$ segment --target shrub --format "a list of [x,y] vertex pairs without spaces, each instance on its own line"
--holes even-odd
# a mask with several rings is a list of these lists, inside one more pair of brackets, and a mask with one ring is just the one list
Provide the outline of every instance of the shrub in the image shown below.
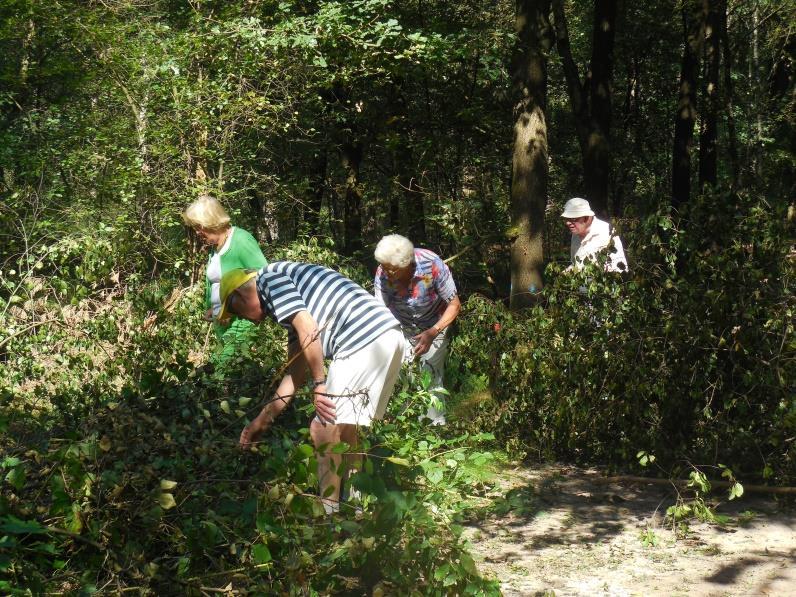
[[[236,442],[245,419],[253,416],[270,393],[284,358],[284,332],[275,325],[259,326],[257,342],[227,365],[223,374],[201,367],[209,354],[206,329],[200,319],[202,294],[197,287],[175,291],[162,281],[105,296],[93,294],[62,311],[44,290],[40,296],[35,320],[60,322],[23,329],[10,314],[0,320],[0,328],[16,330],[5,345],[7,370],[0,383],[0,484],[0,590],[14,594],[135,590],[151,594],[201,594],[201,587],[232,587],[247,591],[290,594],[388,594],[416,592],[429,595],[497,593],[496,584],[480,578],[453,521],[461,492],[477,481],[479,467],[491,458],[468,433],[447,440],[417,421],[431,395],[421,387],[403,386],[391,409],[391,420],[373,428],[362,447],[371,455],[351,482],[363,492],[362,512],[327,518],[316,496],[316,462],[307,427],[311,411],[309,395],[301,394],[254,453],[241,453]],[[312,243],[292,249],[296,254],[324,250]],[[346,445],[328,448],[345,452]]]
[[794,339],[794,261],[788,244],[785,213],[751,197],[704,196],[677,220],[665,213],[651,216],[638,225],[630,251],[632,272],[624,276],[601,273],[599,265],[575,275],[564,274],[556,263],[547,268],[549,283],[541,295],[539,305],[524,313],[509,313],[503,306],[478,296],[471,297],[463,311],[461,330],[454,347],[458,367],[473,372],[489,371],[494,402],[482,411],[483,422],[506,440],[540,455],[631,465],[640,449],[656,455],[662,465],[687,459],[706,464],[730,463],[738,473],[784,481],[796,474],[796,452],[791,438],[796,430],[796,343]]

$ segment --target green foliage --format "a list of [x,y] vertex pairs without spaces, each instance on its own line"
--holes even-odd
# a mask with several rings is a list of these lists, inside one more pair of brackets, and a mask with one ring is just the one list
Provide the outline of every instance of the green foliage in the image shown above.
[[[3,347],[9,356],[0,389],[3,424],[0,514],[0,579],[4,592],[93,591],[109,585],[158,593],[199,593],[201,585],[289,593],[395,594],[412,590],[439,595],[498,594],[495,585],[480,578],[455,523],[461,495],[482,483],[491,454],[479,447],[491,436],[466,434],[448,439],[418,420],[431,397],[426,388],[404,382],[387,421],[373,428],[361,448],[370,455],[350,481],[362,496],[335,518],[326,517],[316,494],[316,462],[307,427],[311,409],[309,397],[304,391],[253,453],[241,453],[236,444],[239,431],[270,394],[283,360],[284,333],[278,326],[262,325],[251,347],[215,371],[199,366],[208,358],[199,288],[173,293],[167,286],[152,283],[131,288],[110,303],[94,292],[59,314],[54,289],[39,291],[38,315],[68,317],[67,324],[16,335]],[[286,249],[287,254],[323,260],[333,256],[315,242]],[[350,448],[340,443],[331,452],[344,453]],[[12,330],[16,324],[6,317],[2,324]]]
[[652,528],[648,528],[641,532],[639,537],[642,544],[646,547],[658,547],[660,540]]
[[786,481],[796,473],[796,453],[789,439],[794,431],[794,312],[794,263],[786,241],[785,213],[749,197],[719,194],[702,198],[677,222],[664,213],[642,221],[632,232],[630,275],[622,276],[601,273],[599,265],[578,275],[565,274],[555,262],[548,267],[549,283],[538,306],[526,313],[513,313],[476,295],[465,306],[460,334],[453,349],[459,367],[474,373],[490,372],[492,401],[480,411],[484,426],[497,429],[505,440],[535,454],[628,465],[640,457],[642,465],[651,463],[651,453],[668,472],[677,462],[728,462],[745,474]]
[[[667,211],[669,146],[682,39],[679,13],[668,3],[628,5],[621,10],[615,55],[612,208],[640,219],[622,221],[632,269],[628,276],[607,276],[596,270],[569,277],[555,261],[565,237],[557,221],[547,225],[548,285],[532,312],[517,315],[475,293],[466,304],[448,372],[461,419],[448,439],[416,421],[433,397],[421,383],[407,382],[388,422],[374,429],[366,444],[371,464],[352,481],[363,490],[363,517],[328,521],[318,515],[305,409],[292,410],[255,456],[237,453],[234,433],[262,400],[283,358],[281,333],[263,327],[256,343],[220,368],[202,367],[212,352],[197,288],[179,289],[200,276],[206,258],[185,235],[179,212],[202,190],[219,194],[236,222],[267,242],[266,256],[323,263],[368,286],[372,276],[362,263],[337,255],[346,220],[359,208],[365,247],[386,231],[411,229],[423,219],[428,238],[415,240],[449,256],[467,250],[453,265],[462,296],[478,289],[498,298],[508,285],[508,150],[511,140],[508,58],[514,43],[512,2],[391,1],[101,2],[10,0],[0,4],[0,335],[0,426],[4,451],[0,466],[0,590],[72,592],[140,587],[148,592],[198,592],[204,581],[272,591],[461,594],[496,590],[476,577],[455,523],[458,495],[482,491],[491,456],[474,430],[496,432],[514,456],[535,454],[634,466],[661,466],[666,474],[718,470],[731,484],[730,499],[744,491],[724,462],[743,475],[780,483],[796,473],[794,380],[792,224],[785,224],[785,199],[792,196],[792,55],[787,8],[731,2],[734,59],[720,150],[740,151],[739,194],[701,197],[676,218]],[[577,137],[559,61],[551,51],[547,119],[550,124],[550,212],[564,198],[581,193]],[[592,24],[584,3],[567,2],[571,43],[577,62],[586,60]],[[363,148],[355,183],[362,205],[344,204],[352,170],[339,159],[347,143]],[[532,507],[533,497],[515,492],[496,506],[498,512]],[[702,507],[685,499],[673,518],[684,520]],[[395,570],[376,578],[380,560],[395,562]],[[728,181],[734,165],[722,157],[719,176]],[[692,490],[707,491],[697,476]]]

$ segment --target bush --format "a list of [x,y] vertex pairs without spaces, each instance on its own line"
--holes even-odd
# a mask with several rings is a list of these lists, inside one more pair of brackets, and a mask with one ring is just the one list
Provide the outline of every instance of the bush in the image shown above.
[[[300,395],[253,454],[240,453],[236,440],[245,420],[255,414],[272,389],[284,359],[284,332],[276,325],[259,326],[257,341],[219,372],[201,366],[209,356],[206,328],[200,319],[202,295],[198,287],[176,291],[161,283],[91,295],[62,310],[44,289],[37,295],[36,320],[59,323],[22,328],[13,313],[0,317],[0,328],[14,331],[4,346],[7,370],[0,382],[0,484],[0,590],[14,594],[135,590],[147,594],[201,594],[201,587],[232,587],[245,591],[287,594],[497,594],[496,584],[480,579],[454,521],[461,493],[479,482],[480,467],[491,458],[468,433],[447,440],[417,421],[431,395],[422,387],[403,386],[392,405],[390,420],[372,429],[362,448],[370,454],[364,469],[351,480],[363,493],[362,512],[328,518],[316,497],[316,458],[308,436],[309,395]],[[290,249],[296,254],[325,250],[311,243]]]
[[715,195],[701,198],[677,221],[664,212],[642,221],[633,236],[641,241],[631,245],[632,272],[626,275],[603,274],[598,265],[577,275],[567,275],[554,263],[547,268],[549,282],[538,306],[524,313],[510,313],[502,306],[478,296],[471,297],[463,311],[461,331],[453,350],[461,370],[489,372],[494,402],[482,411],[483,422],[512,444],[540,455],[623,465],[634,464],[639,450],[657,455],[660,465],[673,465],[686,459],[696,463],[733,465],[742,474],[783,481],[796,475],[796,448],[791,440],[796,430],[796,342],[794,338],[794,261],[788,246],[785,214],[751,198]]

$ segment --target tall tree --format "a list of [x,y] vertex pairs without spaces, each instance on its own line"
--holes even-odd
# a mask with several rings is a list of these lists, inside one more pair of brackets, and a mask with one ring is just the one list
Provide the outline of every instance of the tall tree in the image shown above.
[[610,130],[611,124],[615,26],[616,28],[617,0],[594,0],[594,20],[592,30],[592,53],[588,69],[582,81],[570,47],[569,35],[564,7],[564,0],[554,0],[553,8],[557,50],[562,59],[571,109],[575,118],[583,165],[583,193],[597,212],[602,215],[607,214],[609,177],[611,169]]
[[345,172],[345,193],[343,210],[344,226],[344,236],[343,253],[351,255],[362,248],[362,219],[361,215],[362,203],[362,193],[359,176],[363,153],[363,147],[360,141],[347,141],[340,146],[341,164]]
[[684,41],[679,86],[679,96],[675,119],[672,171],[672,206],[678,207],[689,201],[691,184],[691,155],[697,111],[699,59],[704,39],[708,0],[684,0],[682,8],[682,18],[685,37]]
[[727,125],[727,149],[730,166],[730,185],[733,189],[739,184],[740,172],[740,164],[738,152],[735,119],[733,114],[734,106],[734,88],[732,75],[733,61],[733,53],[730,43],[728,28],[728,4],[725,0],[720,10],[720,47],[722,51],[723,65],[723,104]]
[[716,186],[717,180],[717,144],[719,100],[720,54],[721,26],[721,14],[725,9],[723,0],[707,0],[708,7],[705,31],[705,62],[703,92],[705,102],[700,125],[699,164],[699,187],[702,188],[706,185]]
[[548,155],[547,123],[546,118],[547,74],[546,53],[552,45],[552,33],[549,18],[550,0],[516,0],[516,24],[517,40],[512,61],[513,92],[515,96],[511,193],[512,223],[515,236],[511,249],[511,288],[510,305],[513,310],[533,304],[535,292],[542,287],[544,213],[547,199]]

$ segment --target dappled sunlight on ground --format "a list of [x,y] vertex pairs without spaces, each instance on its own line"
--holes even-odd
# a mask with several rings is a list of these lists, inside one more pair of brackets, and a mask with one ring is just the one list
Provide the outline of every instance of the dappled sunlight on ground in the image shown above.
[[796,594],[796,515],[793,510],[766,497],[748,498],[720,506],[718,511],[732,517],[730,525],[710,525],[694,521],[685,537],[677,539],[670,525],[664,524],[665,509],[674,502],[674,495],[659,486],[606,484],[593,482],[602,475],[595,470],[561,465],[548,465],[537,468],[518,468],[506,474],[505,490],[490,513],[477,515],[466,531],[482,573],[500,579],[504,595],[543,595],[551,590],[557,595],[694,595],[699,596]]

